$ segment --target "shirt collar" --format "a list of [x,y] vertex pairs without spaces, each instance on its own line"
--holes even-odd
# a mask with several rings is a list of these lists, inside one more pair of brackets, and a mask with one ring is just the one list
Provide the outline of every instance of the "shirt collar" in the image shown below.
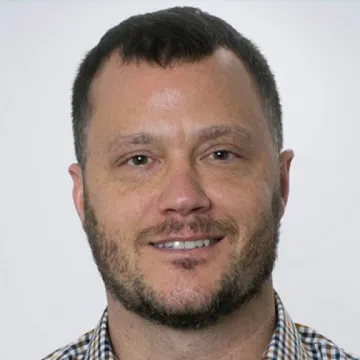
[[[280,298],[276,292],[275,293],[276,316],[277,320],[275,330],[268,346],[263,355],[262,360],[276,360],[280,359],[297,360],[304,360],[309,358],[303,345],[298,331],[295,324],[291,319],[282,303]],[[116,360],[112,348],[108,333],[108,311],[106,308],[100,321],[94,331],[91,338],[84,360]]]
[[296,325],[287,312],[278,294],[274,292],[276,311],[276,316],[277,320],[275,330],[271,340],[266,350],[263,355],[262,360],[288,359],[295,360],[304,360],[309,358],[302,342],[300,334],[297,329]]
[[117,360],[113,352],[110,340],[108,333],[108,310],[106,309],[103,314],[101,319],[94,331],[91,338],[84,360]]

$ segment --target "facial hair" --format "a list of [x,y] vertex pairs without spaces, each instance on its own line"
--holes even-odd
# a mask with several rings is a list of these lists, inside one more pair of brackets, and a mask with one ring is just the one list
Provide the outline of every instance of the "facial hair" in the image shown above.
[[[100,224],[86,192],[84,189],[84,229],[87,235],[94,259],[107,290],[113,298],[128,310],[152,322],[181,330],[204,329],[216,323],[220,318],[230,314],[242,307],[257,295],[266,281],[270,278],[276,261],[279,236],[281,200],[278,192],[274,192],[270,212],[259,212],[257,223],[252,232],[245,241],[240,253],[232,252],[230,257],[228,270],[222,276],[216,290],[205,304],[201,306],[191,306],[186,304],[180,309],[169,308],[165,303],[160,294],[147,284],[139,268],[131,265],[125,251],[121,247],[122,239],[112,235]],[[134,251],[138,251],[144,243],[144,239],[151,235],[165,235],[174,234],[184,228],[188,228],[194,232],[199,231],[207,233],[213,231],[228,235],[239,233],[235,220],[229,218],[217,220],[202,216],[193,218],[192,222],[168,220],[157,226],[142,230],[134,239]],[[197,264],[190,261],[181,261],[178,265],[184,270],[193,271]]]

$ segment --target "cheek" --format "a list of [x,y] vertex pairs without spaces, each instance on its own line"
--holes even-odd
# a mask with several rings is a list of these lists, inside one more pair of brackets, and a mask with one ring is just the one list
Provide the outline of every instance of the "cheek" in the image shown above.
[[150,194],[138,191],[121,192],[117,186],[113,186],[109,185],[97,189],[93,194],[91,201],[97,216],[102,225],[106,227],[109,231],[114,232],[119,231],[122,235],[130,234],[139,229],[141,219],[144,218],[145,213],[145,209],[149,208],[149,202]]
[[213,183],[209,189],[209,193],[215,205],[222,206],[226,209],[232,210],[234,213],[256,213],[257,211],[261,211],[267,208],[271,203],[273,193],[270,185],[268,179],[261,178],[257,178],[253,176],[233,176],[228,179],[222,179],[216,183]]
[[225,184],[224,182],[221,187],[213,188],[211,194],[215,217],[222,217],[227,216],[231,218],[237,223],[240,233],[240,237],[245,239],[259,227],[262,221],[269,216],[272,210],[272,201],[274,194],[268,182],[264,180],[244,179],[245,178]]

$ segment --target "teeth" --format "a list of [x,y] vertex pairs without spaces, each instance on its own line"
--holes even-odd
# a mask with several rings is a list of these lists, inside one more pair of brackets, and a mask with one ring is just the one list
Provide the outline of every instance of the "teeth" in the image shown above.
[[210,239],[201,239],[203,240],[189,241],[176,241],[157,244],[154,244],[153,246],[160,249],[164,248],[176,250],[191,249],[205,247],[209,246],[212,242]]
[[197,246],[196,241],[188,241],[184,243],[182,244],[184,244],[184,248],[187,249],[192,249],[196,247]]
[[197,240],[196,242],[196,246],[199,247],[205,246],[204,245],[204,241],[202,240]]
[[176,249],[180,250],[185,248],[185,242],[176,241],[174,242],[173,243],[173,248]]

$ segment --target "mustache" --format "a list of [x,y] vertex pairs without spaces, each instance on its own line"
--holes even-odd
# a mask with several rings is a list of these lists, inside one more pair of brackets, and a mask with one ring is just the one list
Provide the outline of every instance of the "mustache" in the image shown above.
[[213,219],[208,216],[198,216],[189,221],[183,221],[176,219],[167,219],[163,222],[157,225],[146,228],[140,231],[138,234],[136,243],[140,244],[144,243],[147,239],[159,236],[167,236],[179,233],[184,229],[189,230],[194,233],[199,233],[218,234],[222,236],[238,234],[239,231],[237,223],[233,219],[229,218],[218,220]]

